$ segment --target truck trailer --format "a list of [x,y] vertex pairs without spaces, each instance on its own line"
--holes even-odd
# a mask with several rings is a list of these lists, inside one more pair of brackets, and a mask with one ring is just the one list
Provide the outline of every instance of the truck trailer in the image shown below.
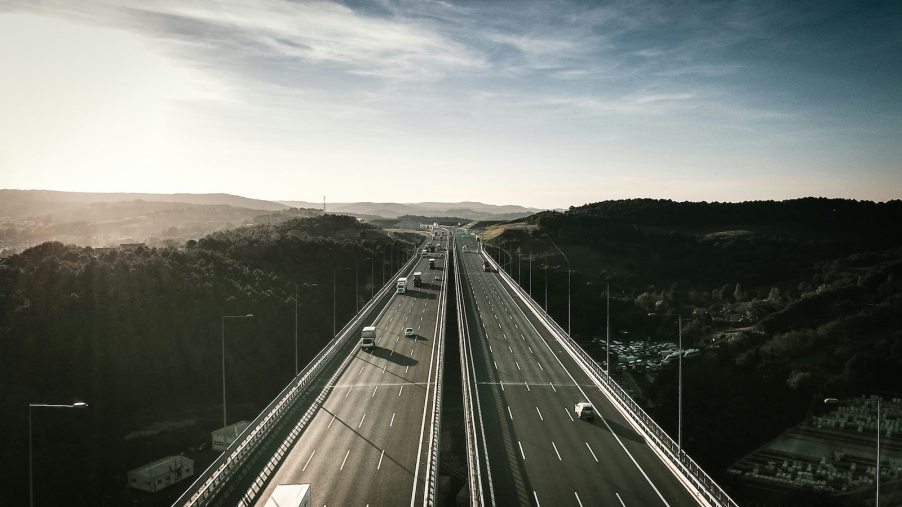
[[264,507],[311,507],[311,501],[310,484],[278,484],[268,499]]

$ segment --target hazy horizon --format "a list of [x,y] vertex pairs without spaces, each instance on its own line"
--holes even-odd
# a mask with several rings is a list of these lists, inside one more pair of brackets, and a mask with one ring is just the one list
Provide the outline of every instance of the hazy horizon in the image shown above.
[[612,2],[444,2],[440,1],[308,2],[223,0],[219,2],[49,1],[38,3],[0,0],[0,125],[0,187],[89,192],[224,193],[271,201],[398,202],[459,202],[507,203],[546,209],[621,198],[641,197],[730,202],[820,196],[884,201],[899,198],[902,187],[902,34],[902,7],[891,2],[700,3]]

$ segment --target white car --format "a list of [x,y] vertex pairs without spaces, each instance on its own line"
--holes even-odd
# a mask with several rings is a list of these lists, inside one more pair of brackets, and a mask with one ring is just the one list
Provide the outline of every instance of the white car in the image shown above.
[[411,337],[415,336],[413,328],[407,327],[409,328],[405,328],[404,333],[405,337]]
[[585,402],[580,402],[575,404],[575,412],[580,419],[590,420],[594,418],[594,408],[591,403]]

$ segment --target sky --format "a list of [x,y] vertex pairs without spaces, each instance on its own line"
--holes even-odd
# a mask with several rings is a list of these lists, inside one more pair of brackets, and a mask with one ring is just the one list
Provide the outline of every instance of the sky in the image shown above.
[[732,201],[820,196],[877,200],[902,199],[902,2],[807,1],[506,1],[378,0],[341,2],[266,0],[71,0],[0,1],[0,188],[111,192],[228,193],[271,200],[420,202],[465,200],[556,209],[609,199],[648,197],[681,200]]

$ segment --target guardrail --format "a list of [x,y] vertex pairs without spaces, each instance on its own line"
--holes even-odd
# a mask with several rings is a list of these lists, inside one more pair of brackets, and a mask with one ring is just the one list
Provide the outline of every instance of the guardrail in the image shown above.
[[333,358],[339,349],[345,346],[351,337],[351,333],[372,310],[395,289],[397,276],[410,270],[419,256],[414,255],[396,272],[394,277],[362,308],[358,312],[320,352],[252,422],[239,436],[195,481],[172,505],[177,506],[201,506],[213,499],[216,495],[241,468],[244,463],[267,438],[294,402],[299,398]]
[[[455,248],[454,255],[457,319],[459,332],[463,403],[467,446],[468,477],[470,496],[470,504],[475,507],[485,505],[479,447],[480,447],[480,434],[476,425],[481,416],[477,413],[479,409],[478,403],[474,403],[474,393],[470,390],[475,378],[475,370],[473,370],[468,332],[468,323],[465,306],[463,300],[464,296],[459,258],[459,253]],[[490,504],[494,505],[494,499]]]
[[629,395],[626,391],[609,376],[594,359],[579,346],[548,313],[525,292],[513,279],[483,248],[482,255],[492,263],[504,280],[520,298],[542,322],[568,352],[571,356],[608,396],[634,425],[647,436],[660,456],[669,462],[682,477],[695,494],[710,505],[733,507],[738,507],[735,501],[696,463],[677,444]]
[[[436,488],[438,465],[439,443],[441,427],[441,408],[444,359],[445,335],[445,307],[447,303],[448,281],[447,272],[449,268],[447,260],[450,256],[457,257],[452,253],[450,234],[449,235],[449,247],[446,252],[445,273],[443,277],[442,291],[440,295],[437,316],[439,320],[439,326],[435,339],[440,341],[436,344],[438,348],[438,357],[436,358],[435,385],[433,397],[432,429],[427,454],[426,485],[423,505],[432,506],[436,504]],[[411,503],[415,502],[413,497]]]

